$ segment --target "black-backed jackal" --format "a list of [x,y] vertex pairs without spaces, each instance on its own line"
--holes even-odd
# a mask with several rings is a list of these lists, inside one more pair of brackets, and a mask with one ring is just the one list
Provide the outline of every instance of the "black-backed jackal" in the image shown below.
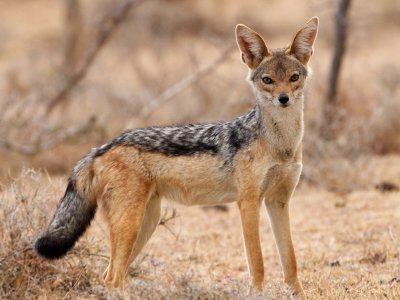
[[264,203],[268,211],[286,282],[297,296],[306,298],[297,276],[296,260],[291,238],[289,215],[289,201],[299,179],[302,167],[303,107],[304,102],[303,89],[309,72],[307,65],[313,51],[313,45],[318,31],[318,18],[314,17],[297,33],[289,46],[278,49],[269,49],[258,34],[244,25],[236,25],[236,37],[242,59],[249,69],[249,81],[255,92],[256,100],[254,108],[246,114],[227,122],[169,127],[154,127],[130,130],[115,138],[111,142],[93,150],[80,160],[74,168],[65,193],[48,228],[38,239],[35,244],[36,251],[42,256],[49,259],[62,257],[71,248],[89,225],[97,207],[101,209],[109,226],[111,245],[111,259],[104,279],[110,287],[123,287],[127,268],[137,256],[155,230],[160,218],[160,198],[165,197],[189,205],[205,205],[236,202],[239,207],[252,288],[262,290],[264,282],[264,268],[260,242],[259,224],[260,206]]

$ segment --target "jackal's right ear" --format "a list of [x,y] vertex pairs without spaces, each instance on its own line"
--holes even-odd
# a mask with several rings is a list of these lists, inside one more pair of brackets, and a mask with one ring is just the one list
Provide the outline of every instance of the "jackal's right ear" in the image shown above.
[[261,36],[251,29],[246,26],[242,24],[238,24],[235,31],[236,33],[236,37],[237,43],[241,52],[241,56],[244,63],[251,69],[256,68],[267,54],[268,54],[268,50]]

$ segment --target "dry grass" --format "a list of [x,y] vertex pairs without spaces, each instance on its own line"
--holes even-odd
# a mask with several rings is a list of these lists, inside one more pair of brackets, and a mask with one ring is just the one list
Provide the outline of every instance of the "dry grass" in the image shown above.
[[[89,231],[65,258],[55,261],[43,261],[33,253],[31,246],[35,236],[46,226],[59,198],[63,194],[64,180],[29,170],[24,172],[8,187],[4,187],[0,197],[2,203],[0,233],[0,298],[6,299],[53,298],[166,299],[261,299],[291,298],[283,285],[279,261],[265,212],[262,217],[261,227],[266,276],[266,291],[260,294],[248,294],[247,270],[241,238],[241,231],[238,212],[235,206],[229,206],[227,211],[178,206],[178,216],[164,226],[160,226],[139,259],[128,273],[125,292],[107,291],[103,284],[101,275],[107,264],[108,249],[106,244],[107,236],[103,223],[97,217]],[[365,188],[356,190],[343,196],[304,184],[297,190],[292,203],[292,219],[294,240],[297,253],[301,280],[310,299],[397,299],[400,295],[400,208],[398,191],[382,193],[374,188],[378,180],[390,180],[395,185],[400,185],[400,173],[395,167],[386,178],[387,164],[400,164],[399,156],[383,160],[376,158],[369,182],[365,182]]]
[[0,299],[30,299],[40,296],[62,298],[67,295],[74,296],[88,296],[95,280],[99,280],[98,275],[89,267],[97,261],[91,256],[96,256],[96,247],[89,247],[86,240],[80,243],[77,248],[72,251],[70,256],[63,260],[52,262],[43,261],[33,252],[32,245],[33,239],[38,233],[38,229],[43,228],[49,220],[50,212],[54,210],[57,203],[58,192],[61,187],[61,180],[52,180],[48,177],[32,170],[26,170],[17,178],[12,180],[12,184],[1,193],[1,215],[0,236],[2,241],[0,249]]

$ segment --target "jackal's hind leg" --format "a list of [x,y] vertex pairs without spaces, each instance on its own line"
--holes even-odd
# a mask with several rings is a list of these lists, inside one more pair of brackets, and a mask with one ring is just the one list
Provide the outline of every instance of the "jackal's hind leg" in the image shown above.
[[112,288],[123,288],[126,273],[130,262],[130,258],[135,244],[138,239],[151,189],[148,185],[137,180],[131,175],[128,182],[114,182],[111,186],[110,191],[103,201],[106,202],[104,205],[105,214],[109,227],[111,247],[111,255],[109,265],[106,271],[105,278],[106,285]]
[[128,266],[134,261],[148,241],[154,232],[158,224],[160,219],[161,201],[161,197],[158,195],[153,195],[150,199],[147,205],[144,217],[140,231],[139,235],[131,253],[129,260]]
[[[152,196],[147,205],[145,213],[139,234],[130,256],[128,263],[128,268],[136,258],[147,243],[150,238],[154,232],[159,222],[160,218],[161,202],[161,197],[157,196]],[[104,272],[103,276],[105,280],[108,273],[109,265]]]

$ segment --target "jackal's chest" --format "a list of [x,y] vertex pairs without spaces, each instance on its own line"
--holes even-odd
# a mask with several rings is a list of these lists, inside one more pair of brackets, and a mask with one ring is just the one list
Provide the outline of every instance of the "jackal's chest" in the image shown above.
[[263,195],[270,182],[278,180],[286,173],[288,177],[292,173],[293,165],[301,165],[301,145],[283,144],[285,147],[277,147],[268,140],[260,140],[256,141],[246,149],[239,154],[235,171],[242,185],[255,190],[256,194]]

